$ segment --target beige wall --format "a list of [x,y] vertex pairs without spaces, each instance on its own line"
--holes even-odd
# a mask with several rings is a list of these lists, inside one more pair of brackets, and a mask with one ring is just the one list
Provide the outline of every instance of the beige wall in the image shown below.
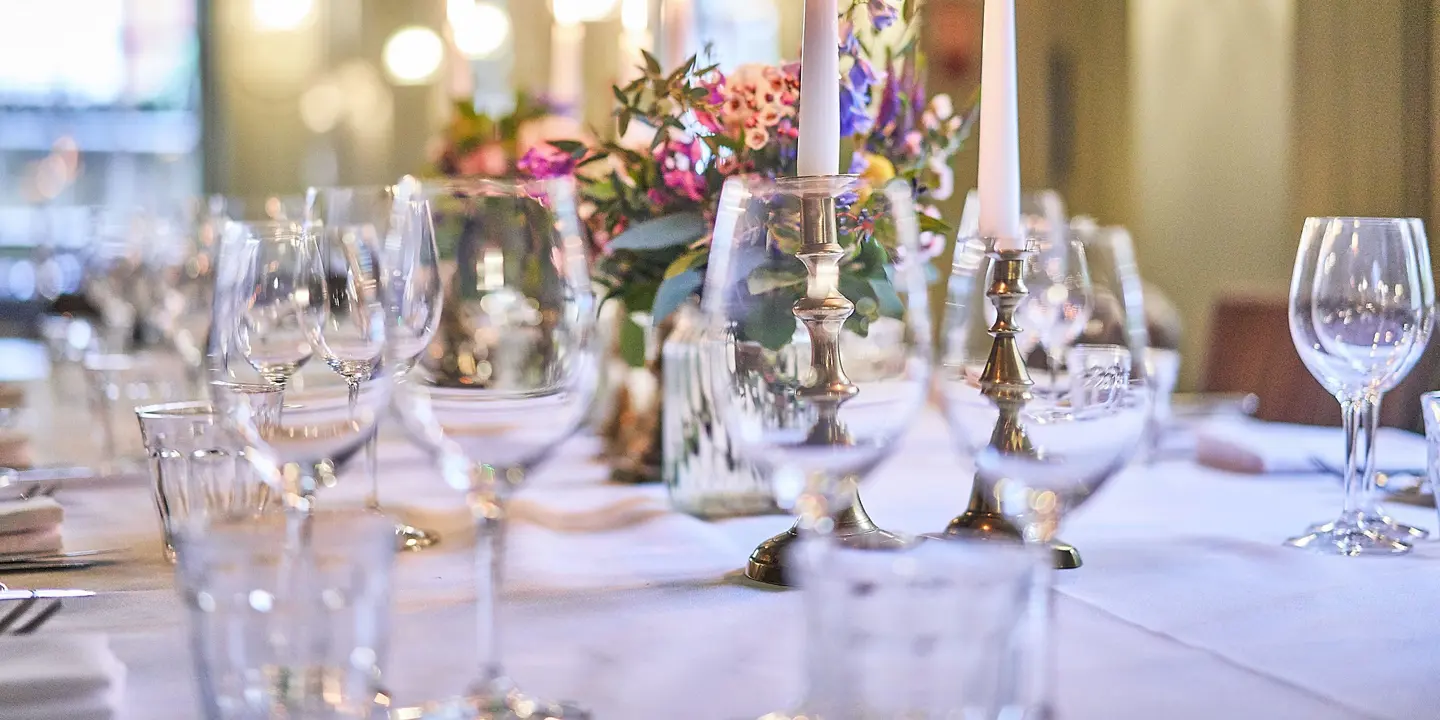
[[1132,146],[1129,166],[1135,184],[1128,220],[1136,237],[1139,263],[1145,276],[1171,296],[1181,309],[1185,325],[1183,385],[1193,384],[1205,362],[1210,308],[1219,296],[1230,293],[1283,293],[1289,279],[1296,229],[1290,219],[1292,86],[1295,0],[1141,0],[1130,3],[1128,19]]

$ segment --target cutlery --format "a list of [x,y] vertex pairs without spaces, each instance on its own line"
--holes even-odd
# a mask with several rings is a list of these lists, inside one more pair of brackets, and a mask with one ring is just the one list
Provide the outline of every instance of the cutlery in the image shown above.
[[0,602],[18,600],[23,600],[31,598],[40,599],[60,599],[96,596],[96,592],[77,589],[26,589],[24,590],[0,590]]
[[27,563],[57,561],[68,559],[104,556],[122,552],[118,549],[106,549],[102,550],[90,550],[66,552],[46,552],[22,553],[11,555],[0,555],[0,565],[8,565],[18,563]]
[[0,574],[11,573],[69,570],[74,569],[84,569],[100,565],[112,564],[113,561],[103,560],[71,559],[63,559],[61,560],[47,560],[27,561],[4,564],[0,564]]

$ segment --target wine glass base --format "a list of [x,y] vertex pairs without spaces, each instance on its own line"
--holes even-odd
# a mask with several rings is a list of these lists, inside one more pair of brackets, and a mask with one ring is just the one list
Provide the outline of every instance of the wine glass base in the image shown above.
[[590,712],[568,701],[554,702],[540,700],[527,695],[502,681],[497,681],[488,688],[481,688],[464,697],[429,703],[423,706],[392,709],[388,715],[389,720],[592,720]]
[[[1366,528],[1394,541],[1410,545],[1429,537],[1430,532],[1422,528],[1407,525],[1399,522],[1381,512],[1367,513],[1363,516],[1363,522]],[[1321,533],[1333,531],[1336,526],[1335,521],[1321,524],[1312,525],[1306,532],[1313,533]]]
[[1402,554],[1411,551],[1411,545],[1396,540],[1372,529],[1346,522],[1337,521],[1319,527],[1304,535],[1288,539],[1284,544],[1322,554],[1349,556]]
[[418,528],[401,522],[396,522],[395,527],[396,551],[406,551],[417,552],[432,547],[440,542],[440,535],[435,531]]

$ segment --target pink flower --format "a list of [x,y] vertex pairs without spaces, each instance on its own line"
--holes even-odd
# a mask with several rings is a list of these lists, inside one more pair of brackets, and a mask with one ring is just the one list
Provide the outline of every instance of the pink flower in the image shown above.
[[923,145],[923,136],[920,132],[912,130],[906,133],[903,140],[903,148],[907,154],[916,155],[920,153]]
[[752,127],[745,132],[745,143],[748,148],[758,151],[764,148],[770,142],[770,136],[768,131],[762,127]]
[[500,176],[506,173],[508,161],[505,151],[498,143],[488,143],[478,147],[458,160],[456,167],[458,174],[465,175]]
[[562,151],[547,142],[532,148],[517,162],[517,168],[522,174],[539,179],[546,179],[564,176],[573,173],[577,160],[568,153]]
[[694,201],[701,201],[704,197],[705,186],[702,177],[694,172],[682,170],[671,170],[665,172],[663,176],[664,183],[679,195]]

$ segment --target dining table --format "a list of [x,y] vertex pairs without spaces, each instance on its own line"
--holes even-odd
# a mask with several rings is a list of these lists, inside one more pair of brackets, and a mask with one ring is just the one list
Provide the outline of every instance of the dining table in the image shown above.
[[[1082,567],[1056,573],[1054,715],[1065,720],[1187,719],[1410,720],[1440,717],[1440,543],[1422,540],[1407,555],[1381,558],[1321,556],[1281,545],[1314,521],[1334,517],[1341,503],[1341,484],[1325,472],[1244,476],[1204,467],[1184,456],[1133,462],[1065,522],[1061,535],[1082,554]],[[500,626],[508,674],[533,693],[576,700],[600,719],[732,720],[786,709],[804,695],[802,593],[755,584],[742,571],[753,546],[792,523],[785,514],[706,520],[671,510],[664,485],[612,483],[596,437],[582,430],[537,468],[512,501]],[[42,633],[103,633],[124,667],[124,717],[141,720],[200,717],[185,608],[162,550],[157,512],[144,474],[69,482],[55,495],[65,508],[65,549],[120,549],[109,561],[86,569],[0,576],[10,586],[80,588],[97,595],[70,602]],[[380,439],[380,489],[384,507],[412,524],[440,532],[437,547],[395,555],[389,656],[382,681],[398,706],[457,695],[476,675],[473,533],[462,493],[445,482],[429,457],[387,423]],[[879,526],[906,534],[938,531],[967,505],[973,469],[952,444],[941,415],[926,412],[862,486],[866,507]],[[28,423],[38,458],[93,462],[98,429],[72,385],[81,380],[48,372],[43,355],[9,342],[0,347],[10,380],[24,383],[32,410]],[[359,506],[368,487],[362,472],[348,467],[316,498],[320,508]],[[1390,510],[1400,520],[1435,530],[1434,509],[1395,505]]]

